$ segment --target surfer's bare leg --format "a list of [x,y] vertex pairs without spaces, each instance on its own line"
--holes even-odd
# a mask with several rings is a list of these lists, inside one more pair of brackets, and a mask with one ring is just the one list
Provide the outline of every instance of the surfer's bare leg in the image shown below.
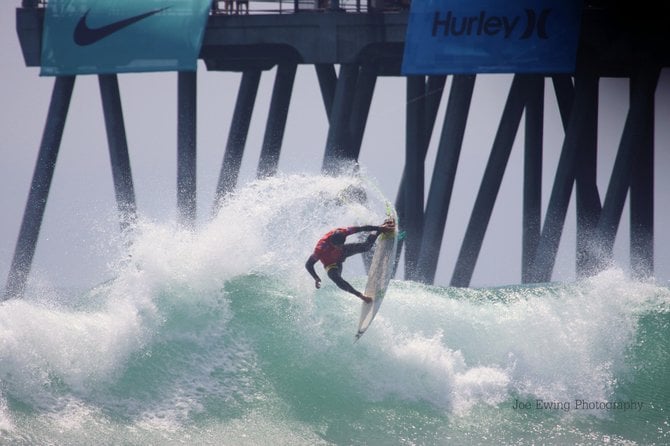
[[327,273],[329,277],[339,288],[352,294],[358,297],[362,300],[368,303],[372,301],[372,299],[364,295],[358,291],[350,284],[342,278],[341,273],[341,267],[334,267],[329,269]]
[[349,257],[353,255],[365,252],[371,249],[375,242],[378,236],[378,233],[374,232],[367,237],[366,241],[361,243],[357,243],[345,244],[343,247],[343,253],[345,258]]

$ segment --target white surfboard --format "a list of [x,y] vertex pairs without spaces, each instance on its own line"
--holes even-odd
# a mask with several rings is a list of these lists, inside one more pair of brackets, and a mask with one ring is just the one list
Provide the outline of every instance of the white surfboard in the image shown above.
[[382,303],[389,283],[392,277],[395,265],[397,244],[397,219],[395,211],[389,206],[388,214],[396,223],[396,229],[392,232],[381,234],[377,240],[374,248],[374,252],[368,275],[368,279],[364,294],[372,299],[372,303],[363,303],[362,306],[358,329],[355,340],[358,340],[366,331],[374,319]]

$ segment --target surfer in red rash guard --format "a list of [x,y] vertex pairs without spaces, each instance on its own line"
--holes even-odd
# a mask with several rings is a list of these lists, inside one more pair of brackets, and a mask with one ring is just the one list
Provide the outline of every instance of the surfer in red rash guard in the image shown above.
[[[343,279],[341,275],[343,263],[350,256],[367,251],[372,248],[377,237],[382,232],[392,231],[394,227],[394,222],[386,222],[381,226],[367,225],[333,229],[323,236],[317,243],[313,253],[306,262],[305,266],[307,270],[314,279],[316,288],[320,289],[321,281],[314,268],[317,261],[321,261],[330,279],[341,289],[355,295],[367,303],[372,302],[371,298],[364,295]],[[367,237],[366,242],[345,244],[346,237],[359,232],[374,232]]]

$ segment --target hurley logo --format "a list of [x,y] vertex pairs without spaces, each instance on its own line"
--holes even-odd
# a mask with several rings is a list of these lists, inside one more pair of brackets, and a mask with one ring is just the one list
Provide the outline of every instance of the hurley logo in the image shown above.
[[94,28],[89,27],[86,22],[87,17],[90,10],[86,11],[79,21],[74,31],[73,38],[75,43],[80,46],[85,46],[93,44],[143,19],[169,8],[169,7],[154,10],[105,25],[105,26]]
[[[438,35],[449,36],[495,36],[499,35],[506,39],[518,35],[520,39],[527,39],[536,34],[539,39],[548,39],[546,25],[551,9],[543,9],[538,15],[534,9],[525,9],[526,16],[524,21],[521,16],[503,16],[489,15],[483,9],[477,16],[457,16],[450,10],[444,16],[438,11],[434,12],[432,31],[433,38]],[[523,27],[523,31],[515,32]]]

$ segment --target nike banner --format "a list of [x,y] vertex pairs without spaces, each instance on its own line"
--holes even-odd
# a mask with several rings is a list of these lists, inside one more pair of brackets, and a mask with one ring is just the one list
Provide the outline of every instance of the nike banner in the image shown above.
[[402,68],[402,73],[406,75],[419,75],[465,73],[558,73],[574,71],[579,34],[582,0],[422,0],[412,2],[408,24]]
[[41,75],[64,75],[159,71],[195,71],[209,11],[211,6],[211,0],[49,0],[46,8],[41,57]]

